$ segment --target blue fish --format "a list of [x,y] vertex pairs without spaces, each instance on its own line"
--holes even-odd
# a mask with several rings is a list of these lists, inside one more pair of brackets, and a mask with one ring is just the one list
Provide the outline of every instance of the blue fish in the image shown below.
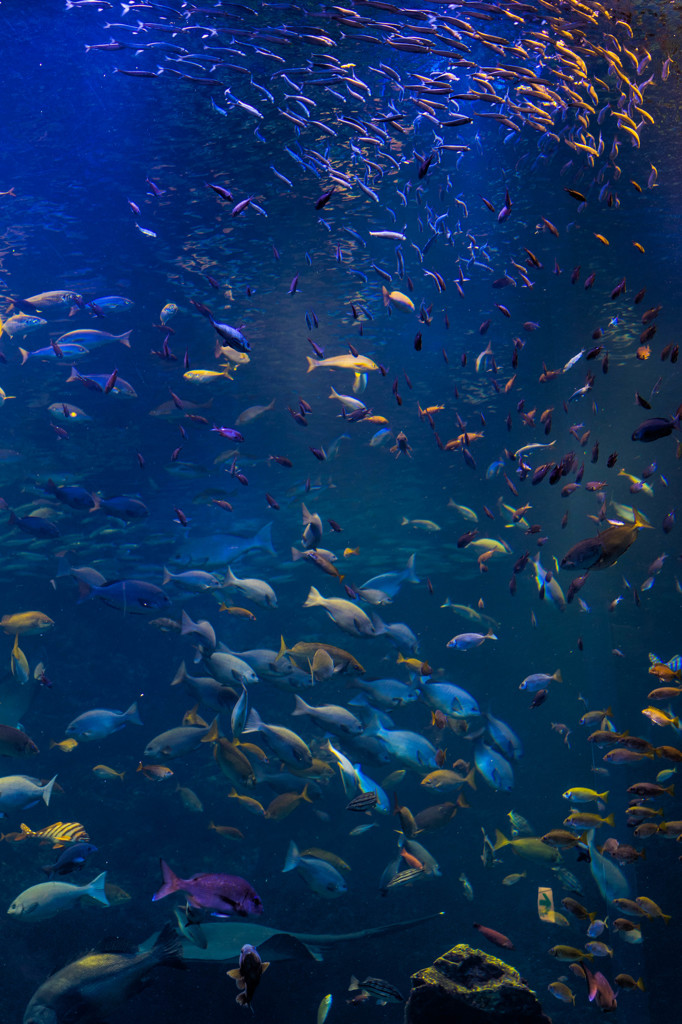
[[396,596],[404,582],[419,583],[420,579],[416,575],[414,570],[415,554],[413,553],[408,560],[405,569],[401,571],[384,573],[374,577],[364,583],[358,590],[374,589],[381,591],[393,599]]

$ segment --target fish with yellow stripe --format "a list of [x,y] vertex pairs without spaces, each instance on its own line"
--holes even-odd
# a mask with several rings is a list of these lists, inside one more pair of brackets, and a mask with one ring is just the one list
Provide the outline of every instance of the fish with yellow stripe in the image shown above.
[[20,825],[21,833],[28,839],[39,839],[41,843],[50,842],[55,850],[72,843],[89,841],[90,837],[82,824],[75,822],[65,823],[60,821],[35,832],[25,824]]

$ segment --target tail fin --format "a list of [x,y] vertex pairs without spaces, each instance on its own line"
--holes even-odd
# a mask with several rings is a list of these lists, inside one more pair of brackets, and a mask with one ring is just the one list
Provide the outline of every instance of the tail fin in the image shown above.
[[476,790],[475,777],[475,767],[472,767],[465,779],[465,781],[472,789]]
[[180,880],[163,859],[160,859],[160,864],[163,880],[163,884],[153,896],[151,901],[157,901],[175,892],[179,891],[180,885]]
[[316,361],[309,356],[306,356],[308,366],[307,373],[311,372],[315,369],[317,364]]
[[24,365],[29,357],[29,352],[23,348],[19,347],[18,351],[20,352],[22,358],[21,365]]
[[160,964],[175,967],[183,967],[181,940],[171,922],[168,922],[160,932],[152,948],[152,953]]
[[139,725],[143,725],[143,723],[139,716],[137,702],[135,702],[126,710],[125,715],[126,721],[131,724]]
[[639,528],[653,528],[645,515],[639,511],[635,509],[634,512],[634,521],[635,525]]
[[187,677],[186,665],[184,661],[180,665],[170,685],[173,686],[179,685],[183,683]]
[[508,840],[497,828],[495,831],[495,842],[493,847],[493,851],[496,851],[501,848],[505,846],[510,844],[510,840]]
[[92,586],[85,580],[79,577],[77,581],[79,593],[78,604],[82,603],[93,596],[94,590]]
[[293,840],[290,843],[287,853],[284,866],[282,870],[283,873],[290,871],[296,868],[300,859],[300,854],[298,848]]
[[281,659],[284,655],[288,653],[285,641],[282,634],[279,651],[275,659],[275,663]]
[[412,553],[408,559],[406,566],[406,581],[413,583],[420,583],[421,581],[415,572],[415,553]]
[[57,778],[56,774],[42,789],[42,798],[46,806],[49,806],[49,804],[52,793],[53,788]]
[[317,589],[313,586],[311,586],[307,599],[304,603],[303,607],[310,607],[318,605],[324,602],[324,599]]
[[88,886],[84,887],[84,894],[87,895],[106,906],[110,905],[106,895],[105,888],[106,876],[107,872],[105,870],[93,880]]
[[312,708],[297,694],[295,694],[295,709],[292,713],[292,716],[308,715]]
[[271,554],[276,557],[277,553],[274,548],[272,542],[271,529],[272,531],[272,523],[268,522],[257,532],[253,539],[254,543],[261,548],[267,551]]
[[247,720],[243,733],[256,732],[260,731],[263,723],[258,713],[255,708],[251,708]]
[[165,585],[171,582],[172,578],[171,574],[165,565],[163,568],[163,574],[162,585]]
[[125,346],[131,348],[129,339],[132,332],[132,329],[127,331],[116,339],[121,342]]
[[201,742],[203,743],[218,742],[220,736],[218,726],[218,718],[216,717],[212,722],[206,734],[202,737]]

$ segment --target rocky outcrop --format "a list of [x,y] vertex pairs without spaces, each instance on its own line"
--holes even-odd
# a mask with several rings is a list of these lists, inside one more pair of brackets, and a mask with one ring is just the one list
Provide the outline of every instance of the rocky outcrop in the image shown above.
[[421,970],[412,976],[412,989],[405,1009],[405,1024],[551,1024],[550,1018],[545,1015],[535,994],[515,970],[496,957],[463,944],[455,947],[436,960],[432,966]]

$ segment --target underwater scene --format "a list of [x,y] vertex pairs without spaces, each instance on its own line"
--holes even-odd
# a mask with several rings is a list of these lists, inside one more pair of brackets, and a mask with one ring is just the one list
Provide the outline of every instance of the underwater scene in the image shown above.
[[676,1019],[680,934],[682,638],[680,624],[681,291],[679,11],[673,3],[586,0],[267,2],[3,0],[0,294],[0,747],[2,1024],[175,1024],[252,1019],[309,1024],[484,1022]]

